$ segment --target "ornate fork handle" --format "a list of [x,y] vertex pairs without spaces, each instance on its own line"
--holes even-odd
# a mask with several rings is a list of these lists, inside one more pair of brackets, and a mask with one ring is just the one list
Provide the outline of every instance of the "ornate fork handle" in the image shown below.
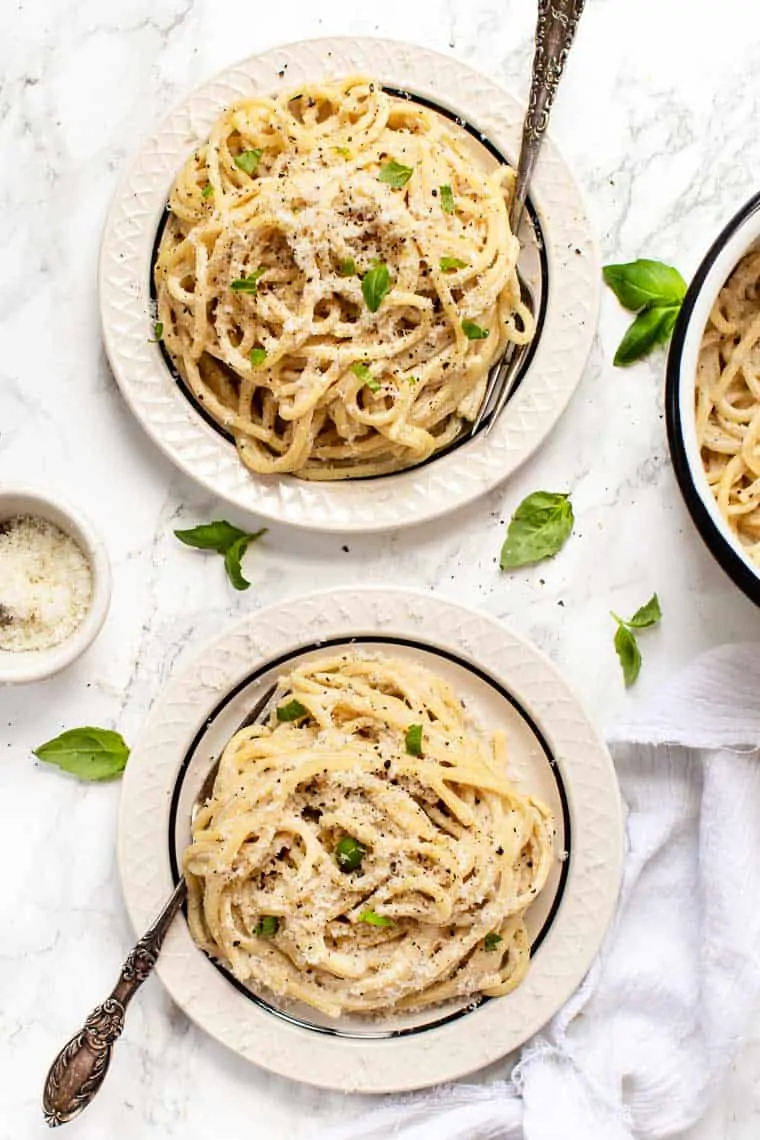
[[153,924],[128,955],[116,984],[108,998],[91,1012],[81,1030],[71,1038],[57,1056],[47,1075],[43,1095],[45,1121],[53,1128],[75,1118],[87,1107],[101,1086],[109,1067],[113,1046],[123,1029],[126,1006],[153,969],[170,925],[185,898],[186,886],[183,878]]
[[585,0],[538,0],[538,17],[535,38],[535,50],[529,106],[524,124],[521,150],[510,220],[513,233],[517,231],[527,195],[529,185],[556,92],[584,5]]

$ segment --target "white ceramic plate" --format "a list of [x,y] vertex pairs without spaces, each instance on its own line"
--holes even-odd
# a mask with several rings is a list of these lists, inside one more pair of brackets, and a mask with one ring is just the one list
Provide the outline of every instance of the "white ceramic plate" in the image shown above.
[[543,895],[528,914],[533,959],[526,979],[510,995],[465,1006],[456,1003],[383,1022],[359,1018],[325,1019],[304,1007],[278,1005],[273,997],[249,992],[196,947],[181,914],[172,926],[156,970],[177,1004],[201,1027],[240,1055],[277,1074],[324,1087],[372,1093],[410,1089],[454,1079],[497,1060],[519,1046],[549,1020],[576,988],[596,953],[615,906],[621,873],[622,827],[618,787],[608,752],[569,687],[546,658],[491,618],[423,594],[381,587],[315,594],[252,614],[205,648],[158,697],[125,772],[119,825],[119,866],[127,907],[137,933],[145,930],[175,886],[177,862],[189,836],[189,807],[212,761],[274,678],[299,658],[354,643],[358,652],[410,654],[449,679],[483,728],[502,726],[508,734],[510,774],[520,787],[534,791],[553,808],[558,824],[558,848],[568,855],[558,863]]
[[581,377],[596,327],[600,274],[599,261],[581,199],[568,170],[550,140],[546,140],[532,181],[531,198],[538,222],[538,236],[527,219],[520,233],[527,246],[523,274],[535,284],[535,265],[540,264],[546,307],[532,358],[505,414],[485,439],[482,434],[416,469],[369,480],[318,483],[287,476],[263,477],[252,474],[240,462],[233,444],[196,410],[173,377],[160,346],[152,343],[151,271],[156,237],[173,179],[186,158],[230,103],[253,92],[275,93],[308,81],[360,71],[378,76],[383,84],[429,101],[448,116],[458,115],[513,163],[518,153],[524,107],[492,82],[454,59],[407,44],[371,39],[325,39],[276,48],[230,68],[187,97],[145,142],[120,183],[106,223],[100,261],[100,301],[105,344],[112,369],[128,405],[154,441],[180,468],[217,495],[258,516],[324,531],[371,531],[420,523],[471,501],[501,482],[541,444],[561,415]]

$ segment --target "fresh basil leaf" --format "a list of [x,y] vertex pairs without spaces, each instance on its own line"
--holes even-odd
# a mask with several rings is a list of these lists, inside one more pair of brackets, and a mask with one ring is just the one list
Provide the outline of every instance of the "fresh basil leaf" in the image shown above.
[[456,257],[448,256],[442,256],[439,263],[441,270],[445,271],[450,270],[454,270],[468,267],[469,263]]
[[156,321],[154,324],[154,337],[147,342],[150,343],[157,343],[161,341],[163,336],[163,323],[160,321]]
[[383,263],[379,262],[367,271],[362,278],[361,283],[362,294],[369,310],[374,313],[378,310],[382,302],[390,290],[390,274],[387,266]]
[[413,168],[400,164],[394,160],[392,160],[382,167],[378,175],[378,181],[388,184],[393,188],[399,189],[405,186],[413,174]]
[[63,770],[83,780],[92,781],[106,780],[117,776],[124,770],[130,751],[121,735],[115,731],[89,726],[68,730],[34,749],[34,755],[43,761],[54,764]]
[[371,373],[367,364],[362,362],[356,362],[351,366],[350,371],[365,383],[368,382],[371,377]]
[[266,271],[266,267],[259,267],[251,274],[232,281],[230,286],[233,291],[256,295],[258,286],[258,282],[261,277]]
[[635,636],[623,623],[619,622],[614,639],[614,644],[622,669],[626,687],[631,686],[638,677],[641,666],[641,656]]
[[253,367],[258,367],[267,359],[267,351],[261,347],[255,347],[250,350],[249,357],[250,361]]
[[357,840],[351,836],[346,835],[341,838],[335,847],[335,857],[338,867],[345,873],[350,873],[360,868],[364,856],[367,852],[367,848]]
[[348,258],[341,261],[339,267],[339,272],[342,277],[350,277],[356,275],[356,266],[353,258]]
[[308,710],[301,702],[294,698],[285,704],[277,708],[277,720],[284,723],[294,721],[309,715]]
[[266,938],[271,938],[276,934],[279,928],[279,917],[270,915],[263,915],[254,929],[257,937]]
[[494,932],[489,932],[484,939],[484,947],[486,951],[491,952],[497,950],[498,944],[502,942],[502,937]]
[[422,738],[423,728],[421,724],[413,724],[407,728],[405,736],[405,747],[408,754],[418,757],[422,755]]
[[366,910],[359,916],[358,920],[367,924],[379,927],[387,927],[392,925],[392,920],[371,910]]
[[658,624],[661,620],[662,614],[657,594],[655,593],[647,603],[638,609],[631,619],[624,623],[630,628],[648,628]]
[[504,570],[538,562],[557,553],[565,543],[572,530],[574,517],[569,494],[538,491],[527,496],[520,504],[511,518],[506,538],[501,550],[500,567]]
[[256,532],[243,535],[235,540],[224,552],[224,559],[225,569],[229,580],[235,589],[242,591],[249,588],[250,582],[243,576],[240,564],[242,559],[250,544],[266,533],[266,527]]
[[647,259],[639,259],[632,262],[605,266],[603,270],[603,279],[612,290],[623,307],[636,312],[646,307],[680,305],[685,295],[687,288],[686,283],[678,270],[660,261]]
[[452,214],[455,212],[455,206],[453,192],[450,185],[444,184],[439,187],[442,208],[445,213]]
[[261,149],[255,148],[244,151],[236,156],[233,160],[238,167],[250,176],[256,171],[263,153]]
[[224,520],[217,520],[185,530],[175,530],[174,534],[180,541],[189,546],[200,549],[210,549],[222,554],[236,541],[245,536],[246,532]]
[[679,312],[679,306],[656,306],[642,311],[628,328],[616,352],[613,362],[615,366],[627,366],[646,355],[655,347],[669,339]]
[[468,340],[478,340],[487,338],[490,330],[484,329],[469,319],[464,319],[461,323],[462,329]]
[[210,198],[214,193],[214,188],[209,182],[203,189],[200,196],[204,199]]

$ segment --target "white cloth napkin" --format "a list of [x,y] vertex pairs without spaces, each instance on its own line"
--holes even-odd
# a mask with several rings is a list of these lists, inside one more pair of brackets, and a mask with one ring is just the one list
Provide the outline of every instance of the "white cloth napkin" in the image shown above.
[[333,1140],[579,1140],[652,1140],[683,1131],[700,1118],[741,1040],[743,1029],[760,1000],[760,709],[760,645],[725,646],[701,656],[633,720],[616,728],[610,741],[627,811],[627,850],[622,890],[616,919],[595,964],[578,991],[541,1034],[526,1045],[509,1079],[482,1084],[457,1084],[399,1098],[388,1098],[350,1123],[321,1134]]

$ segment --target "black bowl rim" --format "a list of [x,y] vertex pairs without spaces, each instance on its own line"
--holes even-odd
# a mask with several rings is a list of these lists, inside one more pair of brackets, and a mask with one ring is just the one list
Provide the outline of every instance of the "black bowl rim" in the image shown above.
[[696,303],[709,273],[727,243],[734,235],[760,208],[760,191],[743,205],[723,228],[706,253],[689,285],[673,332],[667,360],[665,398],[667,434],[673,468],[685,503],[698,532],[711,554],[732,580],[756,605],[760,605],[760,571],[752,571],[730,541],[719,531],[697,487],[694,473],[689,462],[684,439],[680,387],[684,343]]

